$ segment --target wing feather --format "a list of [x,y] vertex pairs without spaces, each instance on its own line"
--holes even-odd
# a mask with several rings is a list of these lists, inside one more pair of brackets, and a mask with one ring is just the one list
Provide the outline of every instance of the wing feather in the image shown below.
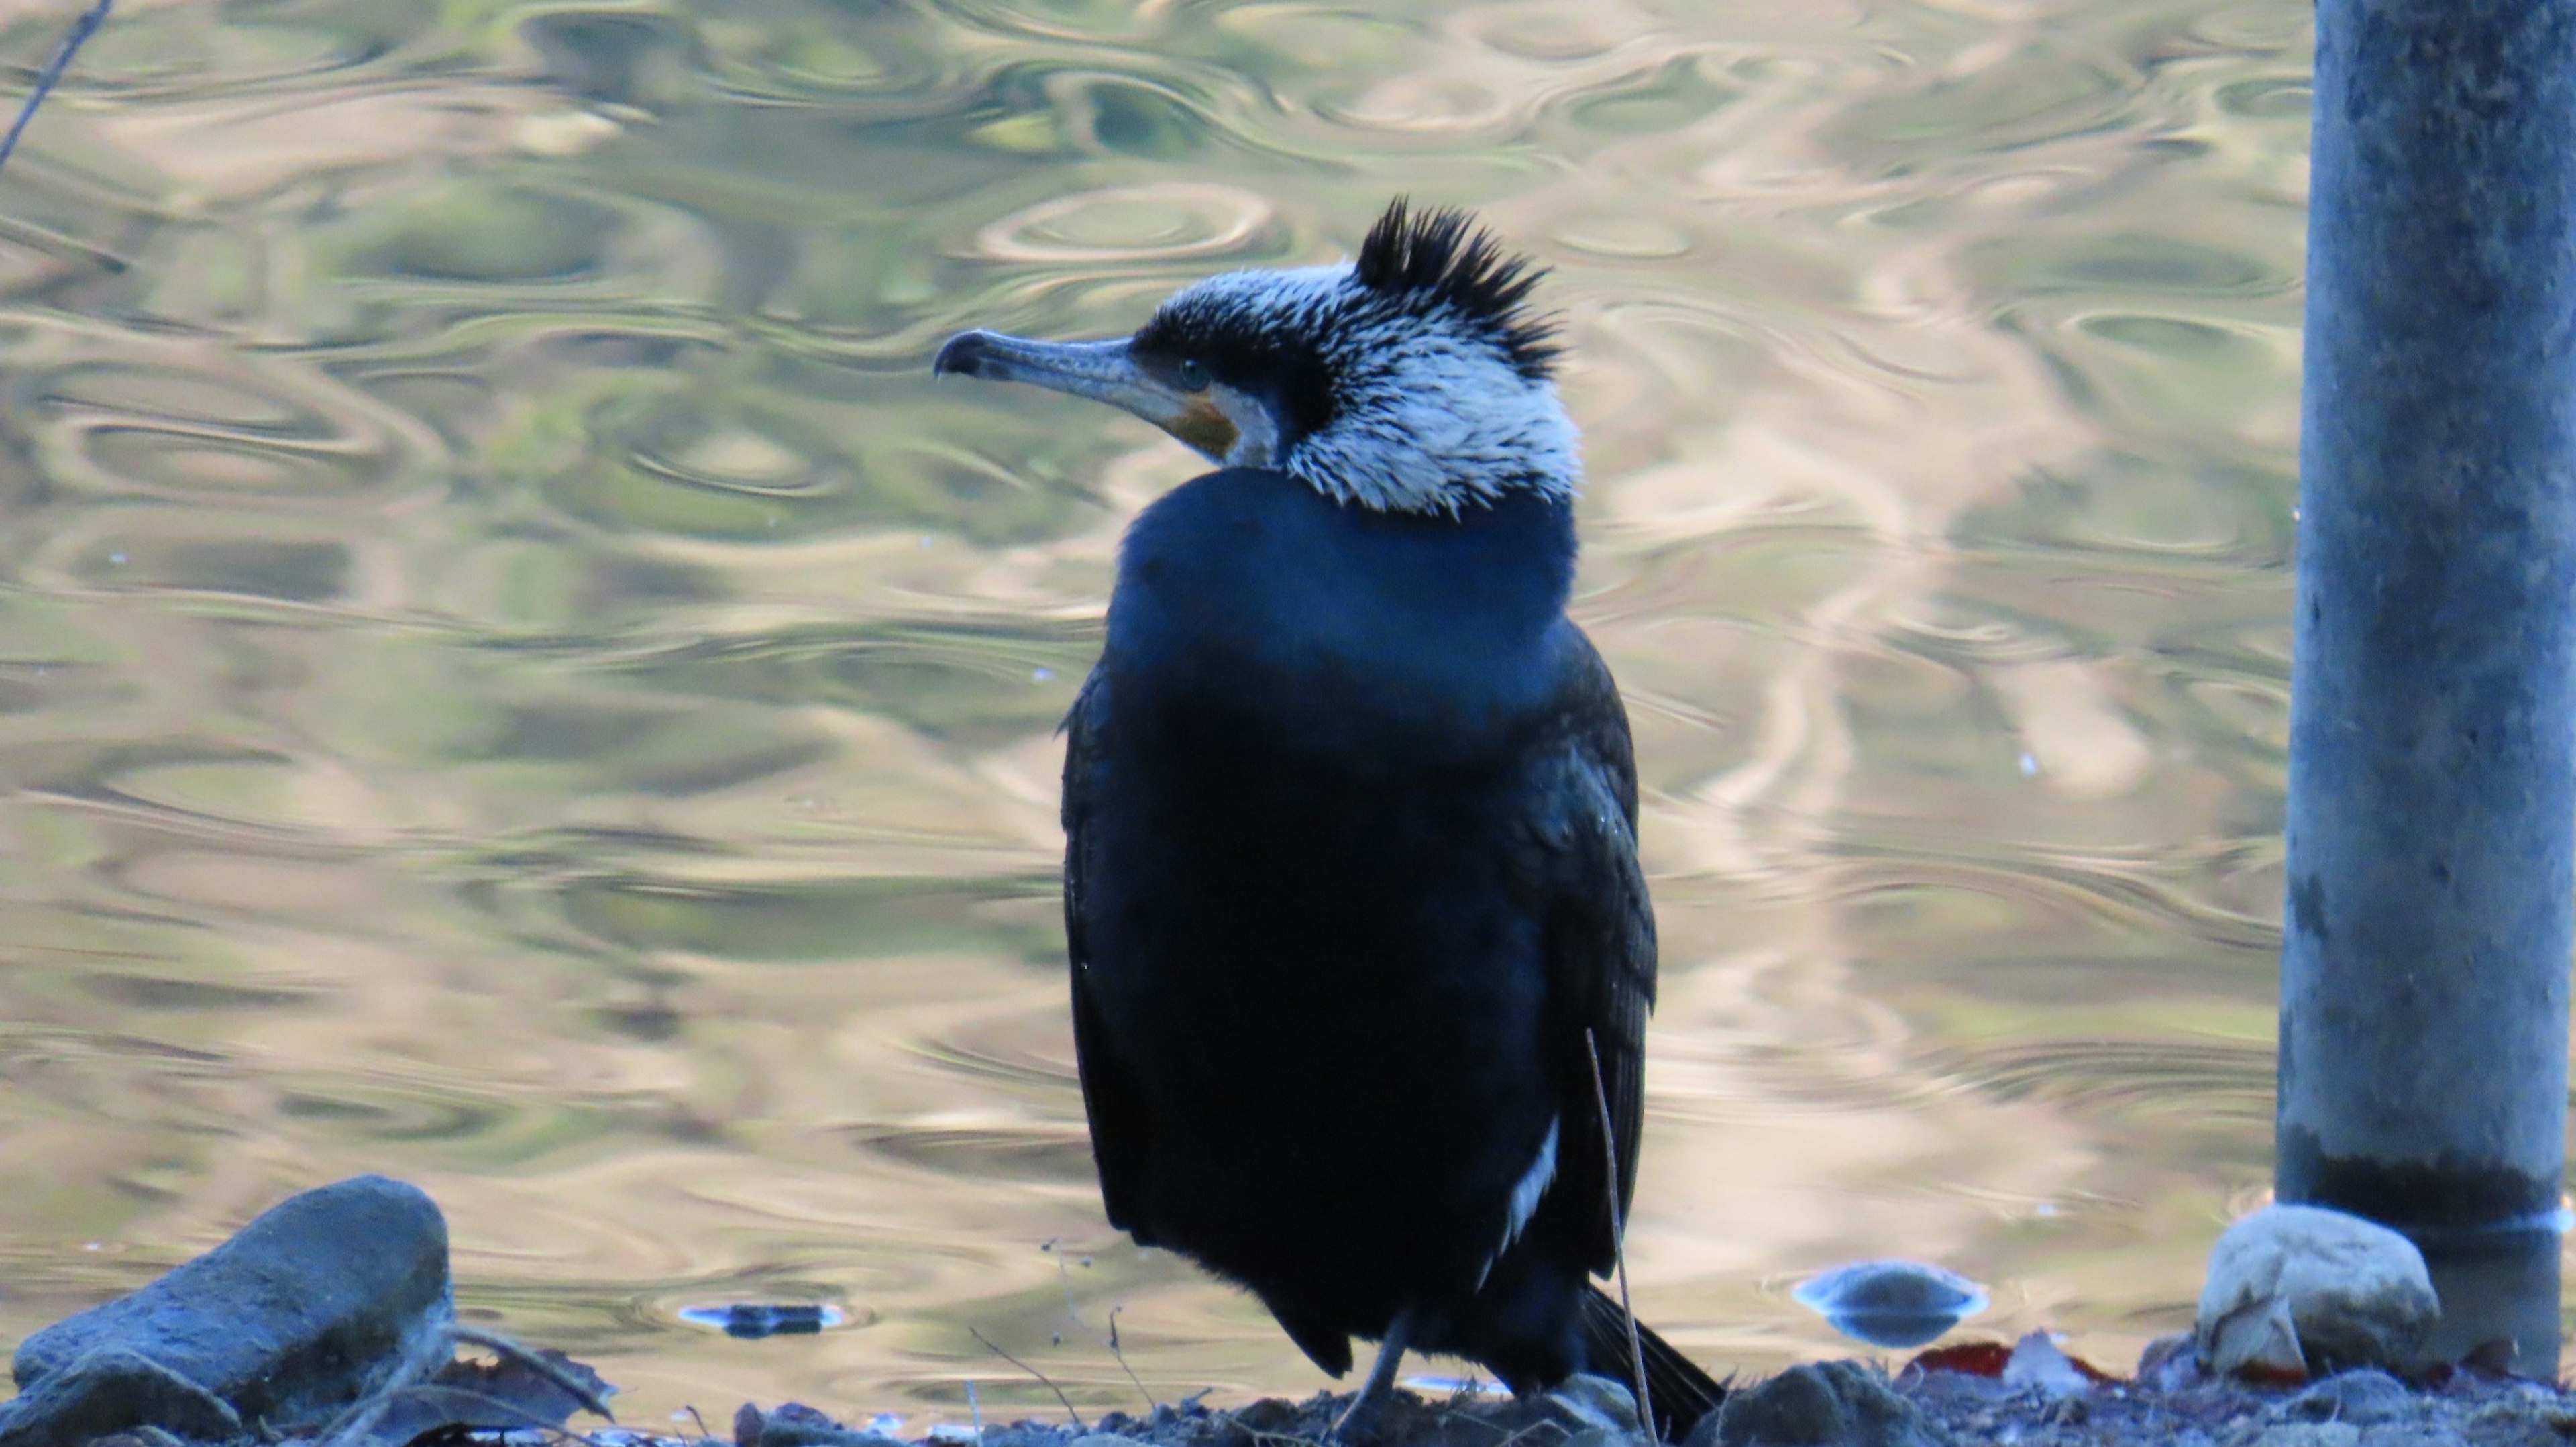
[[1140,1207],[1148,1141],[1148,1120],[1140,1090],[1129,1065],[1114,1052],[1092,990],[1086,925],[1088,826],[1106,765],[1098,741],[1110,705],[1105,671],[1094,669],[1064,722],[1067,745],[1062,794],[1062,822],[1066,838],[1064,906],[1070,973],[1071,1014],[1078,1069],[1105,1211],[1112,1225],[1131,1233],[1140,1244],[1155,1244]]

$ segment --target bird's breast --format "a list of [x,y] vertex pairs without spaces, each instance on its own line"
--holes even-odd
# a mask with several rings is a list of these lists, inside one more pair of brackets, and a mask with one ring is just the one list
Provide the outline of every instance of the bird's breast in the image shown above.
[[1155,504],[1129,532],[1112,601],[1105,664],[1133,722],[1232,730],[1246,748],[1343,761],[1369,772],[1467,757],[1501,748],[1547,694],[1573,559],[1572,519],[1563,504],[1532,495],[1508,499],[1452,517],[1378,513],[1332,501],[1282,474],[1237,468],[1199,478]]

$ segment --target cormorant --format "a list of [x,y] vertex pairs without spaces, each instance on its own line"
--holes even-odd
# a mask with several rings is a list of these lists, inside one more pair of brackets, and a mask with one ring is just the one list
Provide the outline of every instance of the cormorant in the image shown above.
[[[1347,265],[1220,274],[1179,291],[1131,338],[1060,345],[969,330],[940,348],[933,372],[1026,383],[1125,407],[1219,464],[1146,508],[1124,536],[1101,657],[1069,715],[1063,801],[1073,1032],[1107,1217],[1141,1244],[1175,1249],[1255,1293],[1319,1368],[1346,1373],[1354,1335],[1383,1343],[1375,1368],[1336,1435],[1371,1436],[1406,1347],[1478,1361],[1523,1394],[1588,1368],[1625,1380],[1631,1370],[1625,1317],[1587,1278],[1612,1269],[1618,1218],[1632,1193],[1640,1122],[1642,1033],[1655,985],[1655,928],[1634,844],[1637,800],[1629,727],[1611,674],[1565,610],[1574,571],[1578,435],[1554,391],[1555,329],[1527,308],[1540,274],[1457,211],[1411,212],[1399,197]],[[1645,1332],[1658,1425],[1676,1438],[1721,1395],[1707,1375]],[[1605,1086],[1614,1147],[1605,1151],[1591,1048]]]

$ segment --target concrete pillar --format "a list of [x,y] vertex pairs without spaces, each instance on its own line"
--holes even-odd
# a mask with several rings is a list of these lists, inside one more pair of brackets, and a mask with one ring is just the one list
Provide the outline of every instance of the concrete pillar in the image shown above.
[[2559,1213],[2565,1162],[2571,903],[2576,903],[2576,0],[2319,0],[2286,865],[2277,1169],[2280,1199],[2347,1209],[2404,1230],[2424,1246],[2446,1301],[2445,1348],[2516,1337],[2520,1370],[2554,1377],[2558,1355]]

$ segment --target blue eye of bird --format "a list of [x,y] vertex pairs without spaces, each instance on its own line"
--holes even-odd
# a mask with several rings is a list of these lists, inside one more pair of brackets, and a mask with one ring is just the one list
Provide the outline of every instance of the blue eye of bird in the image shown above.
[[1210,385],[1211,378],[1204,364],[1194,358],[1182,360],[1177,371],[1178,384],[1185,390],[1193,393],[1203,391]]

